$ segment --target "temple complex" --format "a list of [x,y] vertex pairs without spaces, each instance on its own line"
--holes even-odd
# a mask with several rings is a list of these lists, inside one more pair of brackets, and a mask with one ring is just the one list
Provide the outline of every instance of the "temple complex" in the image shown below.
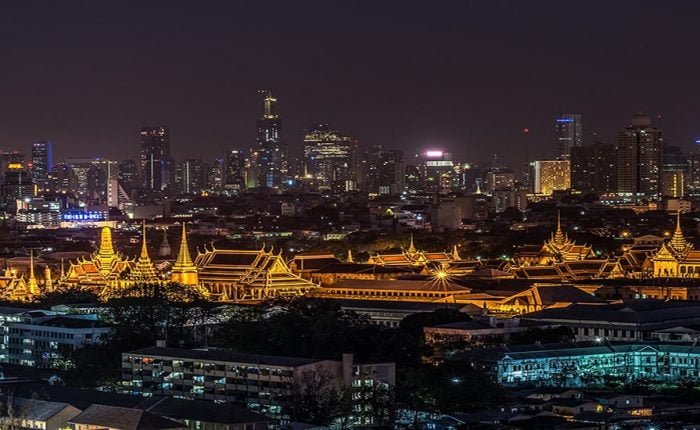
[[212,244],[210,249],[205,249],[205,253],[199,253],[195,259],[194,264],[198,270],[199,284],[214,298],[225,301],[253,301],[277,297],[302,296],[318,286],[314,283],[300,277],[292,272],[280,253],[275,254],[272,250],[232,250],[216,249]]
[[108,227],[103,227],[100,236],[100,244],[98,250],[90,256],[86,258],[80,258],[74,262],[70,262],[70,266],[67,273],[61,277],[60,282],[69,286],[88,287],[104,287],[110,284],[116,283],[124,274],[128,273],[135,264],[133,260],[126,258],[115,252],[112,241],[112,230]]
[[564,233],[561,227],[560,213],[557,213],[557,227],[555,232],[551,234],[550,239],[544,242],[543,246],[531,245],[527,245],[521,248],[514,258],[515,262],[520,266],[547,266],[556,263],[582,260],[595,258],[595,254],[592,250],[591,246],[585,244],[581,245],[569,239],[568,235]]
[[187,240],[186,229],[186,225],[183,221],[182,226],[182,233],[178,255],[171,272],[171,281],[185,285],[196,286],[194,285],[199,285],[198,268],[193,264],[190,254]]
[[453,253],[441,252],[425,252],[417,249],[414,244],[413,235],[411,233],[409,248],[400,253],[394,254],[377,254],[370,257],[367,263],[384,266],[424,266],[432,263],[447,264],[453,261],[460,260],[459,255],[455,246]]
[[676,222],[676,228],[670,241],[663,243],[656,253],[650,258],[652,269],[652,276],[657,278],[670,277],[686,277],[693,278],[700,277],[700,251],[694,249],[694,246],[685,239],[680,224],[680,212],[678,212]]

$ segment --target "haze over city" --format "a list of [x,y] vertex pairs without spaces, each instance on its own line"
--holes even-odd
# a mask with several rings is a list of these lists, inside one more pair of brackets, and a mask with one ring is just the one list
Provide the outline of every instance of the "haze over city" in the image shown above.
[[173,150],[178,157],[217,156],[223,149],[251,147],[255,140],[254,120],[259,116],[258,89],[272,89],[278,98],[283,125],[282,138],[294,152],[301,153],[303,132],[316,122],[328,122],[341,131],[358,139],[363,147],[379,144],[412,152],[439,147],[471,161],[489,160],[495,152],[508,163],[522,161],[522,129],[529,128],[528,153],[535,158],[552,156],[553,118],[560,112],[579,112],[585,117],[585,143],[592,143],[594,130],[602,141],[613,142],[617,132],[637,111],[661,116],[667,142],[688,149],[700,135],[698,97],[695,76],[700,61],[694,54],[700,39],[695,21],[700,5],[694,2],[677,2],[673,8],[659,8],[653,1],[593,2],[582,3],[485,1],[428,3],[415,1],[393,2],[295,2],[275,1],[262,3],[159,1],[92,2],[30,1],[4,3],[1,7],[0,146],[26,150],[33,141],[53,138],[58,156],[100,155],[112,158],[134,158],[138,152],[138,131],[142,125],[169,125]]

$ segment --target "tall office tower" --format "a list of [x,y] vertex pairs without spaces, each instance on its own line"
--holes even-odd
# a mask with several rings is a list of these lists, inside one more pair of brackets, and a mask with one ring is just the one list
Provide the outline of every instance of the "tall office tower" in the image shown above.
[[554,191],[566,190],[571,187],[570,176],[570,160],[538,160],[530,163],[531,173],[532,192],[536,194],[552,195]]
[[663,141],[662,130],[651,126],[651,119],[647,116],[640,114],[633,116],[630,124],[618,132],[617,159],[617,192],[622,193],[654,198],[658,197],[662,190],[660,181],[663,149]]
[[571,148],[571,188],[576,191],[602,193],[611,193],[615,192],[617,188],[616,167],[616,154],[614,145],[598,142],[592,145],[587,145]]
[[420,192],[432,194],[440,192],[451,192],[458,176],[454,170],[455,164],[450,153],[439,150],[427,150],[416,155],[416,166],[418,170],[418,180],[417,191]]
[[510,169],[500,167],[498,168],[493,168],[488,171],[486,177],[486,194],[491,195],[498,191],[509,191],[515,189],[515,173]]
[[403,151],[397,150],[385,150],[379,145],[366,152],[363,162],[363,176],[365,180],[364,188],[371,194],[382,195],[397,195],[403,193],[405,186],[405,169],[403,155]]
[[129,194],[133,189],[140,188],[142,185],[139,175],[139,165],[134,159],[126,159],[118,162],[118,179],[121,185]]
[[168,186],[170,178],[170,169],[171,165],[170,152],[170,141],[168,128],[161,126],[157,127],[142,127],[140,134],[141,138],[140,142],[141,148],[141,174],[144,186],[147,190],[154,191],[162,191]]
[[0,175],[4,175],[5,171],[7,171],[10,165],[20,165],[25,166],[25,154],[21,153],[17,151],[11,151],[7,152],[3,151],[0,154]]
[[32,180],[31,176],[22,163],[9,163],[3,175],[2,196],[8,212],[15,212],[18,206],[16,201],[35,196],[35,186]]
[[47,141],[35,142],[32,146],[32,171],[33,179],[35,183],[41,191],[47,191],[49,176],[53,168],[53,141]]
[[77,196],[84,202],[90,204],[104,203],[108,201],[108,196],[110,185],[110,180],[118,179],[118,163],[114,161],[98,158],[84,158],[72,157],[66,159],[66,163],[69,167],[70,173],[69,190]]
[[196,159],[189,159],[178,163],[175,176],[175,182],[179,193],[187,195],[194,195],[201,194],[208,186],[208,180],[209,166],[204,161]]
[[210,166],[208,174],[208,184],[207,188],[209,192],[215,193],[219,193],[223,191],[224,158],[216,158]]
[[228,194],[236,194],[245,190],[246,184],[245,153],[240,150],[231,150],[226,152],[223,161],[223,172],[222,176],[224,192]]
[[679,147],[667,145],[664,149],[663,154],[663,161],[661,175],[661,194],[667,197],[682,198],[688,193],[688,185],[690,181],[690,168],[688,159]]
[[357,154],[357,141],[329,128],[328,124],[318,124],[306,133],[304,140],[304,152],[307,173],[311,175],[315,180],[318,190],[322,191],[329,190],[335,192],[353,191],[357,190],[359,164]]
[[54,165],[53,171],[49,174],[49,188],[52,192],[65,194],[71,192],[71,169],[69,165],[63,161]]
[[279,188],[287,177],[287,150],[286,145],[282,143],[280,134],[281,130],[281,121],[277,112],[277,99],[272,96],[271,92],[267,91],[263,102],[263,117],[257,120],[257,146],[251,151],[252,169],[254,173],[250,185],[260,187]]
[[567,158],[569,157],[571,148],[582,146],[583,142],[583,137],[582,116],[579,114],[561,114],[556,117],[555,124],[555,157]]
[[700,195],[700,140],[695,142],[695,147],[688,158],[689,168],[688,193],[692,195]]

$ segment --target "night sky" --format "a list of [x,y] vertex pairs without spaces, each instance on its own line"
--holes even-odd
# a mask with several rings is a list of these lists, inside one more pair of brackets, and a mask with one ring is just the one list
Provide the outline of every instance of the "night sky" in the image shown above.
[[700,134],[700,2],[692,1],[551,1],[317,1],[44,1],[0,1],[0,149],[28,150],[32,141],[53,138],[58,157],[99,155],[117,159],[137,157],[139,127],[164,123],[171,128],[172,156],[212,159],[226,149],[249,148],[255,140],[255,120],[262,109],[257,89],[271,88],[280,100],[284,141],[299,153],[304,129],[317,122],[328,122],[340,131],[358,138],[363,146],[378,144],[413,152],[423,148],[442,148],[470,161],[489,160],[496,151],[504,161],[514,162],[525,155],[522,128],[529,128],[528,144],[530,156],[549,156],[553,151],[553,119],[558,111],[582,112],[588,142],[596,130],[601,141],[614,141],[616,132],[637,111],[663,116],[661,123],[669,142],[689,149]]

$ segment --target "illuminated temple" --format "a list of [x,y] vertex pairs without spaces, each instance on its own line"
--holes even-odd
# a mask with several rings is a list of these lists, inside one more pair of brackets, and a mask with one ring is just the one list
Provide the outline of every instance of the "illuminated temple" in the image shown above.
[[409,248],[400,253],[394,254],[378,254],[371,256],[368,260],[369,264],[384,266],[424,266],[432,263],[447,264],[453,261],[460,260],[458,253],[455,246],[452,254],[445,252],[425,252],[419,250],[415,247],[412,234],[411,233]]
[[100,244],[98,250],[90,256],[86,258],[79,258],[76,262],[71,262],[68,271],[60,281],[64,284],[71,286],[88,287],[103,287],[116,284],[119,279],[125,274],[128,273],[135,264],[133,260],[123,257],[114,250],[112,239],[112,230],[108,227],[103,227],[100,236]]
[[661,278],[666,277],[684,277],[695,278],[700,277],[700,251],[694,249],[694,246],[685,239],[680,224],[680,211],[677,215],[675,230],[671,240],[663,244],[650,259],[652,263],[653,277]]
[[276,254],[271,250],[232,250],[216,249],[212,244],[211,249],[205,249],[205,253],[199,253],[195,259],[194,264],[198,269],[199,284],[213,296],[225,301],[259,300],[276,297],[293,296],[300,296],[317,287],[314,283],[292,273],[289,267],[280,253]]
[[557,227],[555,232],[551,234],[550,239],[544,242],[543,246],[532,245],[528,245],[522,248],[517,254],[514,259],[520,266],[538,265],[542,266],[551,265],[562,262],[570,262],[594,258],[595,256],[591,246],[587,245],[581,245],[569,239],[568,235],[562,231],[561,225],[560,214],[557,214]]

